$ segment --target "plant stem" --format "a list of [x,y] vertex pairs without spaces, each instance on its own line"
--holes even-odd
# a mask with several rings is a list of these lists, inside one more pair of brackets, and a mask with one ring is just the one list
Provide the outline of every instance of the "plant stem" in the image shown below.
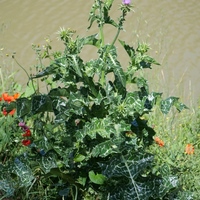
[[35,89],[33,81],[27,72],[25,68],[21,66],[19,62],[16,60],[14,56],[13,57],[13,58],[19,67],[25,72],[29,79],[30,81],[31,79],[32,86],[34,90],[35,94],[36,93],[36,89]]
[[101,46],[104,46],[104,41],[103,26],[102,11],[101,0],[98,0],[99,8],[99,15],[100,19],[99,24],[100,36],[101,42]]
[[121,29],[119,27],[117,31],[117,32],[113,41],[111,44],[111,49],[112,47],[115,43],[119,35]]
[[2,90],[5,91],[4,82],[3,76],[2,73],[1,66],[0,69],[0,74],[2,85]]

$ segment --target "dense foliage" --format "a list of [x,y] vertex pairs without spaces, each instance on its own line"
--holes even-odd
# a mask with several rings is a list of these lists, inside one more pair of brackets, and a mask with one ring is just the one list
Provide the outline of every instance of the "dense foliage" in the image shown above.
[[[138,76],[138,71],[147,69],[151,69],[152,65],[159,65],[156,61],[147,54],[149,48],[147,44],[140,42],[136,48],[129,45],[124,41],[118,40],[129,56],[130,60],[128,67],[119,62],[117,49],[115,44],[125,21],[125,17],[132,9],[130,3],[126,1],[120,6],[121,16],[115,21],[108,15],[114,0],[95,0],[90,13],[89,19],[90,23],[89,28],[96,22],[99,28],[99,33],[82,38],[78,35],[74,40],[74,30],[61,28],[58,35],[64,44],[64,51],[50,53],[51,47],[48,42],[43,51],[38,46],[34,46],[41,63],[36,67],[37,73],[28,77],[30,78],[26,91],[21,96],[8,101],[4,98],[1,100],[4,113],[0,121],[1,136],[0,145],[1,158],[0,173],[0,193],[5,197],[24,199],[99,199],[122,200],[133,199],[137,200],[175,198],[176,194],[174,190],[178,188],[178,178],[173,174],[168,173],[158,174],[153,171],[154,155],[149,152],[149,147],[154,144],[156,132],[143,117],[151,112],[154,105],[159,106],[162,113],[167,114],[173,105],[179,111],[187,107],[175,97],[170,97],[162,100],[162,93],[154,92],[149,92],[148,81],[143,77]],[[105,24],[109,24],[117,29],[116,37],[108,44],[104,44],[104,34],[103,29]],[[85,45],[92,45],[98,54],[98,58],[85,61],[80,57]],[[37,83],[38,79],[42,80],[48,88],[48,92],[40,93]],[[50,59],[50,64],[46,67],[42,65],[42,59]],[[131,90],[127,90],[128,83],[130,88],[138,88]],[[8,114],[15,109],[16,113]]]

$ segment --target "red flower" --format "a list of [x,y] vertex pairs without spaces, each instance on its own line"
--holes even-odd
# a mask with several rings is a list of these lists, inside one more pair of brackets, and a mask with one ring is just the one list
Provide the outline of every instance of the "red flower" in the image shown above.
[[8,113],[7,112],[5,108],[4,107],[2,112],[4,116],[7,116]]
[[8,114],[12,116],[13,116],[16,110],[14,109],[9,112],[6,111],[6,107],[5,109],[4,107],[2,112],[4,116],[7,116]]
[[26,137],[30,137],[31,136],[31,132],[28,128],[28,130],[26,130],[24,134],[21,136]]
[[164,143],[159,137],[155,137],[154,140],[156,143],[157,144],[161,147],[165,146],[164,145]]
[[185,148],[185,153],[189,155],[194,154],[194,146],[191,144],[187,144]]
[[22,140],[22,144],[25,146],[29,146],[31,144],[31,140],[25,139],[27,140]]

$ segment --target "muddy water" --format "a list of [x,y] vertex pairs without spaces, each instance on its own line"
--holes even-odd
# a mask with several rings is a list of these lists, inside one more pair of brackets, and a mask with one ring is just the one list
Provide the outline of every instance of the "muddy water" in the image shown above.
[[[133,0],[134,11],[128,15],[125,25],[125,30],[120,36],[120,40],[125,40],[131,44],[136,45],[138,41],[150,43],[151,48],[150,55],[158,60],[161,66],[156,66],[151,70],[146,70],[145,74],[148,78],[151,90],[156,91],[163,91],[165,96],[172,95],[180,97],[182,101],[190,105],[192,101],[195,105],[199,98],[200,58],[200,0],[146,0],[142,1],[138,0]],[[87,31],[88,23],[88,16],[93,0],[80,0],[76,1],[62,0],[25,0],[0,0],[0,47],[4,48],[3,53],[11,54],[16,51],[16,57],[20,64],[28,70],[32,66],[36,64],[34,52],[31,47],[32,43],[41,45],[45,43],[44,38],[49,37],[53,40],[52,45],[57,49],[62,48],[62,44],[57,41],[55,33],[62,27],[75,29],[78,35],[85,36],[91,34],[96,33],[97,28]],[[12,70],[19,70],[17,78],[21,83],[25,85],[27,78],[25,73],[14,63],[12,63]],[[111,15],[115,20],[119,15],[118,7],[122,0],[115,0]],[[128,61],[127,56],[117,43],[119,49],[120,61],[126,68]],[[105,31],[106,41],[108,42],[115,36],[115,31],[108,26]],[[83,54],[83,58],[86,60],[96,56],[93,49],[88,47]],[[4,62],[1,56],[0,64]]]

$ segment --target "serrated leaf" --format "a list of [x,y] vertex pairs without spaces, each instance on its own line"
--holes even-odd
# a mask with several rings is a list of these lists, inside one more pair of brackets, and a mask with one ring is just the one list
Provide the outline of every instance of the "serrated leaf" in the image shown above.
[[49,75],[54,74],[59,67],[60,66],[56,63],[54,63],[49,66],[45,68],[46,69],[40,72],[34,76],[32,76],[33,80],[35,78],[41,78],[41,77]]
[[170,97],[166,99],[161,101],[160,106],[162,113],[167,114],[168,114],[168,113],[173,105],[177,102],[179,98],[175,97]]
[[110,140],[100,143],[93,148],[91,153],[93,157],[105,157],[111,154],[117,153],[118,152],[118,148],[117,144],[118,145],[124,141],[123,138],[118,138],[111,141],[112,140]]
[[186,105],[180,102],[179,102],[175,103],[175,105],[176,109],[180,112],[184,109],[189,109]]
[[126,51],[130,58],[133,58],[135,55],[135,49],[132,47],[126,44],[125,41],[123,41],[119,40],[119,41]]
[[88,36],[84,38],[83,39],[83,45],[91,45],[95,46],[99,48],[100,46],[100,42],[102,42],[98,39],[97,38],[98,34],[93,34],[95,35]]
[[101,185],[105,182],[106,178],[104,175],[96,173],[98,174],[95,174],[94,171],[90,171],[89,174],[90,181],[91,181],[96,184]]
[[91,122],[86,122],[84,127],[82,128],[84,129],[78,130],[75,134],[75,135],[78,141],[82,141],[85,136],[89,136],[91,139],[95,139],[97,134],[104,138],[110,138],[110,134],[115,132],[115,130],[109,118],[97,119],[99,118],[92,118]]

